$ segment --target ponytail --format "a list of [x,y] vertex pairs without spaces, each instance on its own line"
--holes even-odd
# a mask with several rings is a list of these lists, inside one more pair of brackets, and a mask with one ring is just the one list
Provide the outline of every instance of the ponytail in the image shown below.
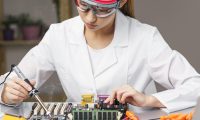
[[125,15],[133,18],[135,17],[134,14],[134,0],[127,0],[127,1],[121,9],[120,7],[120,11]]

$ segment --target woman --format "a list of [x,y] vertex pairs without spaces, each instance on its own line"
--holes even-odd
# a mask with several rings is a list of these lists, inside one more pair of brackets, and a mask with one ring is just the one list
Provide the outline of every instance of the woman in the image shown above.
[[[67,101],[81,101],[81,95],[90,93],[95,95],[102,94],[110,94],[110,96],[105,102],[112,104],[114,99],[118,99],[122,103],[127,102],[133,105],[143,107],[164,107],[171,111],[182,109],[195,105],[200,92],[200,76],[180,53],[171,49],[164,40],[156,28],[139,22],[133,18],[132,0],[75,0],[79,14],[79,16],[51,26],[39,45],[33,48],[22,60],[18,66],[31,81],[33,85],[36,83],[36,87],[39,87],[56,71],[58,75],[65,92],[68,97]],[[1,93],[2,102],[8,104],[16,104],[21,102],[27,98],[30,87],[23,81],[18,78],[17,79],[14,73],[2,88],[1,87],[2,95]],[[146,87],[151,80],[154,80],[169,89],[165,91],[151,95],[145,95],[143,92]]]

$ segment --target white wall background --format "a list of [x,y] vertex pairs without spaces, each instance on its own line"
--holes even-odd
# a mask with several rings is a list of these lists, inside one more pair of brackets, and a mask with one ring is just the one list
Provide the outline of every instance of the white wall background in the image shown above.
[[199,55],[200,49],[200,13],[199,15],[200,7],[200,0],[135,0],[135,5],[136,17],[143,22],[153,25],[157,26],[160,31],[165,39],[172,48],[177,50],[183,54],[190,62],[196,69],[199,73],[200,71],[200,53]]

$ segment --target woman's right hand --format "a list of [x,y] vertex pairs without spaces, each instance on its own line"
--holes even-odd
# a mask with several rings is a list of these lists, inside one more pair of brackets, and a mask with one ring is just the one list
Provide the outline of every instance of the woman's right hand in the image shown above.
[[[3,102],[7,104],[17,104],[23,101],[29,97],[28,92],[32,90],[31,86],[25,82],[25,81],[18,78],[12,78],[14,79],[10,80],[4,84],[4,89],[3,89],[1,97],[2,97],[2,102]],[[30,80],[30,83],[34,86],[36,82],[34,81],[36,80]]]

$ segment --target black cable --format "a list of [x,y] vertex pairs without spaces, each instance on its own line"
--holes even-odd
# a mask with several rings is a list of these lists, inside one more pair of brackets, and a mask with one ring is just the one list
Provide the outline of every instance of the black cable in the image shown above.
[[13,69],[14,66],[12,64],[11,67],[10,71],[7,75],[2,83],[0,83],[0,86],[5,83],[6,80],[8,76],[12,73]]

